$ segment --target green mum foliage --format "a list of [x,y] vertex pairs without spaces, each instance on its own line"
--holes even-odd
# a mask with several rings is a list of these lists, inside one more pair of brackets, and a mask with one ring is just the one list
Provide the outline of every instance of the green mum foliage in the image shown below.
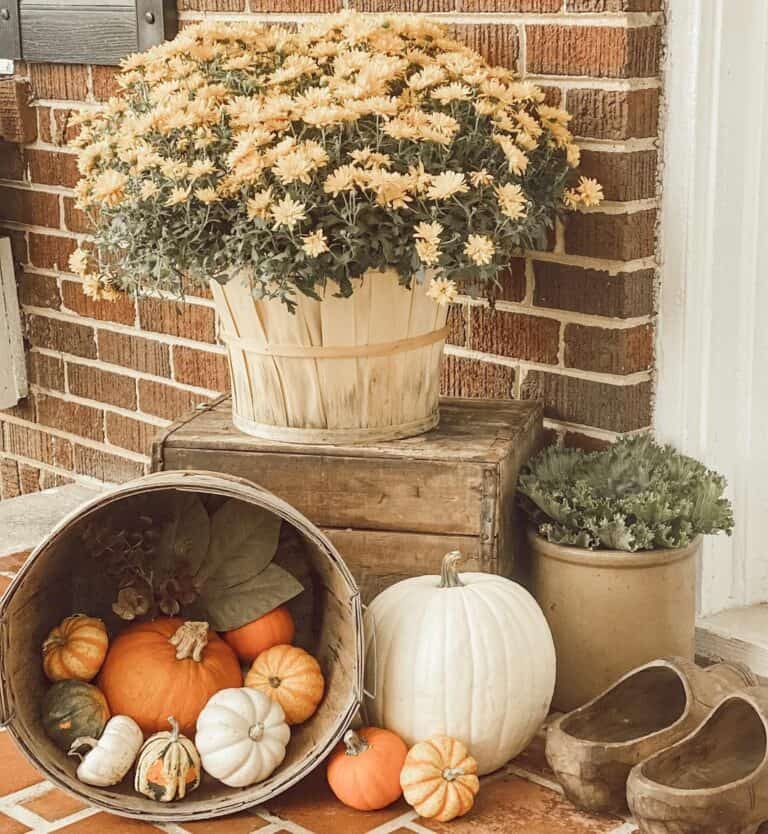
[[731,534],[734,523],[731,502],[725,497],[726,479],[694,459],[681,454],[670,446],[657,444],[648,434],[624,438],[606,450],[590,453],[574,449],[549,447],[532,459],[521,473],[518,486],[522,506],[541,535],[553,543],[587,548],[631,551],[686,547],[700,534],[712,534],[722,531]]

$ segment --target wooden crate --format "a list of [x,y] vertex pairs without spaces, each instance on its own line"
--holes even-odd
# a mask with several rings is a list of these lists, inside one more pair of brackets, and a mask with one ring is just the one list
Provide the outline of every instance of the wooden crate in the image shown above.
[[258,439],[239,432],[232,425],[230,397],[223,397],[166,429],[156,440],[153,450],[153,470],[210,470],[244,477],[270,490],[304,513],[332,539],[357,579],[365,602],[385,587],[405,577],[438,570],[443,554],[456,548],[464,554],[463,568],[513,576],[516,556],[524,545],[514,498],[519,467],[540,447],[542,440],[542,407],[536,402],[442,399],[440,427],[417,437],[383,443],[339,446],[301,445]]

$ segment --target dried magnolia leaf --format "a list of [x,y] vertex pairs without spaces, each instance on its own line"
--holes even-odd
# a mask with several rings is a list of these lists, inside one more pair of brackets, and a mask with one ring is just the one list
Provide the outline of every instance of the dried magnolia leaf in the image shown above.
[[166,518],[162,526],[156,549],[157,556],[153,563],[153,569],[157,572],[164,572],[173,575],[178,565],[183,563],[185,571],[195,575],[202,568],[209,550],[209,544],[211,537],[211,521],[199,496],[194,493],[176,491],[166,497],[163,506],[163,513]]
[[225,631],[235,629],[268,613],[303,592],[303,586],[289,573],[272,562],[258,574],[252,575],[240,582],[231,585],[218,581],[219,577],[213,577],[206,582],[199,599],[193,609],[203,614],[214,630]]

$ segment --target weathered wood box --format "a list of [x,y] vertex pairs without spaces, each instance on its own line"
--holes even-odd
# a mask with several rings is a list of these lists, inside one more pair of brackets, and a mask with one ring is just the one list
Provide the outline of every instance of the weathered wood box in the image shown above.
[[465,554],[462,568],[511,575],[524,538],[513,499],[519,468],[542,444],[542,409],[538,403],[455,399],[442,399],[440,427],[422,436],[383,443],[339,446],[301,445],[262,440],[239,432],[232,424],[230,399],[225,396],[171,426],[157,438],[153,451],[153,471],[177,469],[216,471],[244,477],[268,489],[304,513],[331,538],[358,581],[365,602],[402,577],[439,571],[441,557],[454,548]]

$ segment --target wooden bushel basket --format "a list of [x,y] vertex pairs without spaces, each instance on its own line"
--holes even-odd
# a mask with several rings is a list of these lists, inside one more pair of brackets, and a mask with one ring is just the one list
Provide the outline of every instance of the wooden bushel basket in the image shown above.
[[296,293],[297,310],[292,315],[281,301],[253,299],[248,283],[236,274],[227,284],[210,283],[221,325],[221,337],[227,346],[232,380],[233,423],[242,432],[269,440],[310,444],[337,444],[387,441],[421,434],[435,427],[440,419],[438,410],[440,365],[446,334],[447,306],[441,306],[426,294],[426,285],[413,281],[410,289],[403,288],[395,271],[369,272],[355,282],[351,298],[336,298],[328,287],[322,302]]
[[[262,488],[239,478],[205,472],[169,472],[137,479],[89,502],[61,522],[27,560],[0,603],[0,719],[27,757],[51,782],[97,807],[120,815],[161,822],[201,820],[226,815],[267,801],[301,780],[327,756],[343,735],[358,710],[363,687],[363,648],[361,602],[356,584],[334,546],[310,521],[282,500]],[[166,804],[143,797],[133,790],[133,768],[119,786],[98,789],[76,780],[77,761],[58,749],[48,738],[41,723],[40,708],[43,693],[50,685],[42,671],[41,645],[49,630],[72,611],[76,578],[88,569],[93,573],[93,563],[83,551],[80,535],[85,525],[116,504],[151,491],[159,506],[165,496],[180,490],[200,493],[209,501],[233,498],[268,510],[283,519],[281,542],[274,560],[299,578],[306,590],[289,604],[297,625],[296,641],[319,660],[326,682],[326,693],[316,713],[306,723],[294,726],[284,762],[267,780],[244,789],[228,788],[205,774],[200,787],[183,800]],[[97,611],[109,610],[111,599],[105,598],[93,602]]]

